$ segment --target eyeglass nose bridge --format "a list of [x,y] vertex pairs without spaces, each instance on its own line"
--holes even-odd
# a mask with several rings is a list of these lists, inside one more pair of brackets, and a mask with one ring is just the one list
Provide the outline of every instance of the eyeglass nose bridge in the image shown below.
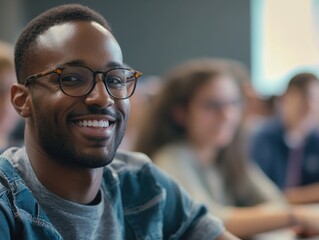
[[[109,96],[110,95],[112,98],[113,96],[110,92],[107,86],[105,79],[105,73],[101,71],[95,71],[97,72],[93,72],[93,84],[90,91],[87,93],[90,94],[92,92],[95,87],[96,87],[97,83],[101,82],[103,83],[106,90]],[[96,77],[99,75],[101,75],[101,77]]]
[[[97,84],[99,82],[104,82],[105,85],[104,78],[105,80],[105,73],[101,71],[97,71],[93,73],[94,83]],[[98,75],[102,75],[102,77],[98,78],[97,77]]]

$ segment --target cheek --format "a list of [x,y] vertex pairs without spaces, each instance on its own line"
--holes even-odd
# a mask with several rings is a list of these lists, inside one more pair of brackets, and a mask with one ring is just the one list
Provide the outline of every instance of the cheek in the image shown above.
[[218,121],[216,117],[212,114],[208,112],[204,111],[201,111],[198,107],[197,109],[191,112],[190,111],[187,117],[186,115],[186,126],[188,130],[187,131],[193,135],[199,136],[203,136],[207,134],[213,134],[211,133],[215,131],[216,126],[218,125]]
[[200,112],[190,120],[192,124],[189,128],[189,132],[192,136],[196,136],[196,138],[206,139],[208,141],[214,141],[218,142],[222,145],[229,143],[233,137],[239,126],[241,122],[242,118],[242,114],[241,109],[233,109],[227,113],[227,117],[222,117],[216,113],[216,114],[209,112],[205,113],[205,112],[200,113]]
[[123,100],[119,100],[116,105],[118,110],[121,114],[125,120],[127,120],[131,109],[130,108],[130,101],[129,99],[125,99]]
[[297,115],[305,113],[307,110],[304,104],[304,100],[300,97],[297,94],[296,96],[292,96],[285,101],[284,104],[286,111],[289,115],[293,116],[297,116]]
[[60,128],[66,123],[67,119],[67,114],[76,104],[77,99],[69,97],[65,95],[60,91],[52,93],[46,93],[44,91],[39,94],[34,94],[32,97],[32,106],[35,119],[40,117],[44,119],[51,123],[58,124]]
[[243,116],[244,109],[240,108],[236,108],[238,109],[234,109],[234,112],[232,117],[232,121],[233,125],[237,128],[240,124],[242,120]]

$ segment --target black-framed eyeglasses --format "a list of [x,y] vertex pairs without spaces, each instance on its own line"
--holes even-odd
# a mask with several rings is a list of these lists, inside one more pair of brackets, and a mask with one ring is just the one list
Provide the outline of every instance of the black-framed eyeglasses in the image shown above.
[[[87,66],[77,65],[72,65],[68,64],[66,65],[60,66],[52,70],[44,71],[40,73],[32,75],[26,78],[25,82],[25,86],[26,86],[32,83],[37,79],[45,76],[51,74],[57,74],[60,87],[61,91],[65,94],[72,97],[82,97],[88,95],[94,88],[97,82],[102,80],[104,84],[109,95],[115,99],[126,99],[132,96],[135,90],[137,81],[142,74],[143,73],[127,68],[113,68],[106,71],[94,71]],[[103,76],[97,80],[96,77],[99,73]]]

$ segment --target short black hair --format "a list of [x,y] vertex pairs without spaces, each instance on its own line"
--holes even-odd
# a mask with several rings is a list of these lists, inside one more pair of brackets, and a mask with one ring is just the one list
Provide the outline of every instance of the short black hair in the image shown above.
[[23,83],[25,79],[22,79],[22,74],[24,66],[27,56],[31,54],[34,49],[35,43],[38,36],[53,26],[73,21],[94,21],[100,24],[108,30],[111,30],[109,25],[105,18],[100,14],[89,7],[78,4],[65,4],[50,9],[44,12],[29,22],[23,30],[20,35],[16,43],[15,48],[14,56],[15,66],[17,77],[19,83]]
[[292,88],[296,88],[303,93],[306,93],[308,87],[311,83],[319,81],[318,77],[314,74],[306,72],[303,72],[296,75],[291,78],[288,84],[287,90],[291,89]]

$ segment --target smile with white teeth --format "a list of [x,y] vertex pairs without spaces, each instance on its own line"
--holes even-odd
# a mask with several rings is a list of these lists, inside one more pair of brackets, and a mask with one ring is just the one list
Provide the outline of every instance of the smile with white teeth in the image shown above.
[[105,128],[109,127],[110,124],[109,121],[103,120],[84,120],[82,121],[77,121],[76,124],[82,127],[92,127],[101,128]]

